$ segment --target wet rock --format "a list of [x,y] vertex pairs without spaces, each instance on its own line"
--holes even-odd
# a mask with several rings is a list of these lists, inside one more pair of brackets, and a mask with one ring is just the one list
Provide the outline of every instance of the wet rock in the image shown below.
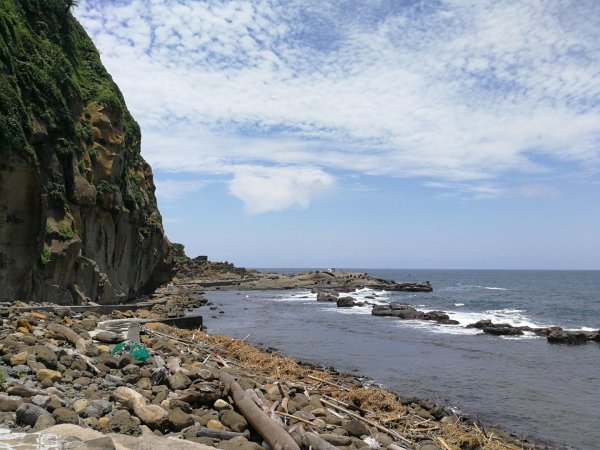
[[356,301],[353,297],[347,296],[346,297],[342,297],[338,298],[336,303],[338,308],[339,307],[351,307],[355,306],[356,302]]
[[318,292],[317,295],[317,301],[322,302],[337,302],[338,298],[337,295],[331,294],[333,293],[322,292]]
[[413,306],[403,303],[394,302],[387,305],[375,305],[372,310],[372,315],[379,316],[387,316],[396,317],[400,319],[407,320],[412,320],[423,319],[424,313],[415,309]]
[[588,341],[589,335],[582,331],[566,331],[555,331],[548,334],[547,339],[549,343],[556,344],[561,344],[578,345],[586,343]]
[[190,426],[194,425],[194,419],[190,415],[185,413],[180,408],[176,408],[169,412],[168,419],[169,426],[172,430],[176,431],[180,431]]
[[29,425],[33,427],[40,416],[45,415],[50,415],[46,410],[38,406],[34,405],[30,403],[22,403],[16,410],[16,416],[17,422],[25,425]]

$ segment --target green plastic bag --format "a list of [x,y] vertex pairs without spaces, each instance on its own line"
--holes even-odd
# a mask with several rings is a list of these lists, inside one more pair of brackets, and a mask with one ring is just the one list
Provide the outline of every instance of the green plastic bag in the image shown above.
[[117,345],[113,348],[111,353],[114,357],[117,354],[126,352],[130,354],[134,359],[140,361],[144,361],[150,357],[150,353],[143,344],[127,340]]

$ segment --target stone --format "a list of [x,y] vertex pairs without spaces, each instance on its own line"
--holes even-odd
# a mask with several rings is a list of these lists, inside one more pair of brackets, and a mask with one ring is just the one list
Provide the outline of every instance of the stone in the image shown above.
[[98,344],[97,349],[100,354],[110,354],[112,349],[111,348],[110,346],[106,345],[99,345]]
[[52,412],[56,409],[64,406],[64,404],[62,400],[56,396],[51,396],[50,400],[45,407],[47,411]]
[[17,410],[17,409],[23,402],[22,398],[18,396],[13,396],[0,394],[0,412],[12,412]]
[[261,446],[256,443],[248,441],[245,437],[241,436],[229,440],[223,441],[219,444],[217,448],[224,450],[265,450]]
[[225,410],[220,416],[220,422],[231,430],[235,432],[244,432],[248,428],[248,424],[246,420],[242,415],[235,412],[231,410]]
[[350,436],[359,437],[365,435],[371,435],[367,427],[361,421],[353,419],[348,421],[341,426],[348,432]]
[[18,353],[11,356],[9,360],[11,366],[23,365],[27,363],[27,359],[29,355],[27,351],[23,351]]
[[58,357],[56,353],[52,350],[46,346],[38,345],[34,347],[34,353],[36,360],[44,364],[48,368],[52,369],[56,369],[58,362]]
[[10,395],[22,397],[32,397],[40,393],[43,393],[43,391],[39,391],[35,389],[22,385],[12,385],[5,391]]
[[548,334],[547,339],[548,342],[554,344],[562,344],[577,345],[586,343],[588,340],[588,334],[584,332],[576,331],[566,331],[563,330],[559,331],[553,331]]
[[82,328],[87,331],[91,331],[95,329],[97,324],[97,321],[93,319],[87,318],[82,320],[81,320],[79,324],[81,328]]
[[213,407],[216,411],[233,410],[233,406],[224,400],[220,399],[219,399],[214,403]]
[[347,296],[345,297],[341,297],[337,299],[337,307],[351,307],[355,306],[356,302],[356,301],[353,297]]
[[206,428],[213,430],[224,430],[225,428],[222,423],[217,420],[213,419],[212,419],[208,421],[206,425]]
[[168,418],[168,422],[170,427],[173,431],[180,431],[190,426],[194,425],[194,419],[190,415],[185,413],[180,408],[176,408],[169,412]]
[[66,423],[78,424],[79,420],[77,414],[71,409],[62,407],[56,409],[52,412],[52,416],[56,421],[57,424]]
[[83,409],[80,413],[81,417],[87,418],[91,417],[99,419],[112,411],[112,404],[110,401],[103,399],[98,399],[90,401],[88,406]]
[[167,378],[169,386],[173,390],[184,390],[188,388],[192,383],[189,377],[181,372],[176,372],[175,374],[170,376]]
[[36,372],[36,379],[41,382],[47,379],[51,381],[60,381],[62,377],[61,373],[57,371],[49,369],[41,369]]
[[17,331],[25,333],[29,333],[33,332],[34,328],[33,327],[26,319],[18,319],[17,322],[16,327]]
[[39,431],[55,425],[56,423],[55,419],[50,415],[40,415],[36,421],[36,422],[33,428],[33,431]]
[[107,422],[105,429],[110,432],[117,433],[125,434],[133,436],[141,436],[141,429],[138,423],[131,416],[127,411],[120,410],[116,412],[112,418]]
[[317,301],[322,302],[337,302],[338,296],[330,293],[324,292],[318,292],[317,295]]
[[43,408],[46,408],[47,404],[48,404],[51,398],[47,395],[43,395],[37,394],[39,395],[36,395],[31,399],[32,403]]
[[92,383],[92,379],[88,377],[79,377],[73,381],[74,384],[78,384],[82,386],[87,386],[91,384]]
[[89,404],[89,401],[86,399],[79,399],[74,402],[73,401],[72,407],[73,411],[77,414],[81,413]]
[[34,426],[36,422],[41,415],[50,415],[46,410],[36,405],[29,403],[22,403],[16,410],[16,416],[17,422],[25,425]]
[[332,445],[337,447],[344,446],[348,446],[352,444],[352,440],[349,436],[345,436],[335,433],[320,434],[319,437]]
[[94,340],[101,342],[105,344],[115,344],[123,342],[124,338],[119,334],[109,331],[101,331],[94,336]]

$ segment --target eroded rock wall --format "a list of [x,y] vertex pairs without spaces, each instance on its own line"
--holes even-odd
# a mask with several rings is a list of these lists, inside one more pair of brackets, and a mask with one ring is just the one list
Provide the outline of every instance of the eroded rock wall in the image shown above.
[[0,0],[0,300],[49,301],[66,304],[77,304],[87,300],[103,303],[119,302],[150,291],[159,284],[169,279],[173,263],[172,248],[163,231],[161,217],[157,207],[151,168],[140,155],[141,132],[128,111],[120,91],[102,65],[97,51],[88,36],[71,14],[65,0]]

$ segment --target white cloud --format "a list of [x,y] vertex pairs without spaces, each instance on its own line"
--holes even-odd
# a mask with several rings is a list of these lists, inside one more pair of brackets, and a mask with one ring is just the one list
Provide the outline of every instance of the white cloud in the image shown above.
[[192,180],[184,180],[167,179],[163,180],[156,180],[157,187],[157,191],[156,193],[159,199],[169,200],[173,200],[181,198],[189,194],[197,192],[204,187],[207,183],[206,181]]
[[318,169],[298,167],[280,167],[276,168],[258,167],[239,167],[230,184],[230,192],[244,202],[246,211],[250,214],[257,214],[284,209],[294,206],[305,208],[309,206],[312,198],[322,193],[334,185],[334,180],[332,176]]
[[[284,4],[267,0],[221,2],[165,1],[92,2],[83,0],[76,13],[99,46],[105,64],[118,83],[144,132],[143,150],[155,169],[232,176],[231,193],[251,178],[281,180],[289,175],[288,166],[301,166],[324,175],[341,169],[371,175],[423,177],[446,185],[447,189],[482,197],[517,191],[506,185],[505,174],[562,171],[561,162],[574,163],[584,170],[600,167],[600,33],[595,25],[600,19],[600,11],[595,2],[480,1],[473,4],[450,0],[407,7],[397,3],[392,11],[381,12],[382,2],[365,7],[359,2],[288,1]],[[293,202],[257,193],[256,197],[271,198],[273,207],[249,207],[253,193],[243,197],[249,210],[269,210],[308,203],[312,189],[289,189],[301,193]],[[247,167],[265,166],[269,176],[243,173]]]

